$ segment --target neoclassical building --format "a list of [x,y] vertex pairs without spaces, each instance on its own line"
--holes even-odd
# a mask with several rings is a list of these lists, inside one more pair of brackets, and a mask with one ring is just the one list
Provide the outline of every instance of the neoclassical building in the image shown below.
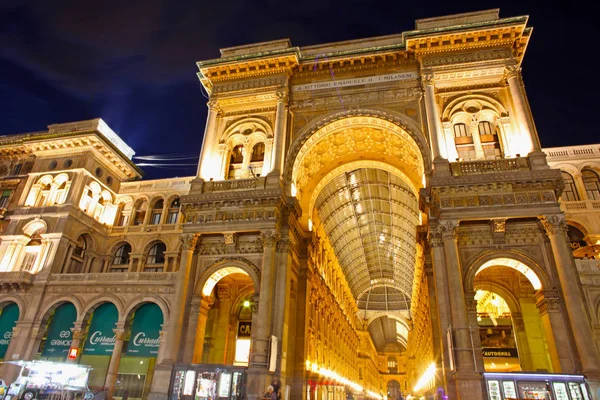
[[[537,132],[522,80],[521,65],[532,31],[527,16],[500,18],[498,9],[415,21],[415,29],[394,35],[298,48],[287,39],[223,49],[220,58],[198,62],[198,78],[211,97],[196,177],[146,180],[131,158],[135,152],[100,119],[50,125],[47,131],[0,137],[0,357],[4,360],[52,360],[93,366],[88,384],[118,398],[153,399],[259,399],[276,377],[284,399],[397,399],[400,395],[434,398],[503,400],[509,398],[595,399],[600,380],[600,145],[542,148],[545,132]],[[0,377],[10,381],[15,373],[3,364]]]

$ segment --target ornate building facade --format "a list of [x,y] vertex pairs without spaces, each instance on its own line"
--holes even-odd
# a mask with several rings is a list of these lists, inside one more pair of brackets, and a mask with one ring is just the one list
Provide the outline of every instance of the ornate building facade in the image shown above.
[[[0,237],[0,354],[5,361],[41,359],[91,364],[90,386],[105,387],[109,396],[162,399],[194,395],[200,400],[227,385],[226,399],[245,388],[248,399],[258,399],[276,376],[286,399],[395,398],[402,395],[448,395],[450,399],[495,399],[487,373],[523,371],[585,375],[588,383],[576,390],[593,395],[600,381],[600,263],[596,243],[600,243],[600,145],[542,149],[521,78],[521,65],[532,30],[524,17],[499,18],[499,9],[416,21],[415,30],[389,36],[299,48],[284,40],[223,49],[219,59],[198,62],[198,77],[211,98],[196,177],[147,181],[131,159],[134,153],[101,119],[52,125],[44,132],[0,137],[2,230]],[[227,372],[243,370],[243,382]],[[68,358],[69,349],[77,349],[76,358]]]

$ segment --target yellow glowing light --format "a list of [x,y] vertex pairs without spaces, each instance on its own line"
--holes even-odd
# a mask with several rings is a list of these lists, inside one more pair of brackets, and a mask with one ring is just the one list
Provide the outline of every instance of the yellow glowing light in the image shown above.
[[314,372],[318,372],[319,370],[319,368],[317,364],[315,363],[313,363],[312,366],[312,371]]
[[306,363],[306,370],[309,371],[311,370],[311,364],[309,360],[307,358]]
[[297,189],[295,183],[292,183],[291,186],[291,196],[296,197],[297,191]]
[[436,371],[436,367],[435,363],[431,363],[429,367],[426,370],[418,381],[414,388],[415,393],[416,392],[422,389],[434,379]]
[[308,225],[309,231],[312,231],[313,229],[313,223],[311,219],[308,220]]
[[243,306],[246,308],[250,306],[250,303],[247,299],[245,302],[244,300]]

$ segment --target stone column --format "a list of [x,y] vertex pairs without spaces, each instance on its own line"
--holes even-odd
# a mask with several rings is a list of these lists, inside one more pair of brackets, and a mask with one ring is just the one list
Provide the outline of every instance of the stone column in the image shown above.
[[281,91],[277,93],[277,101],[274,132],[274,142],[273,147],[274,153],[273,162],[271,168],[271,173],[278,174],[282,171],[283,167],[282,165],[286,141],[286,137],[287,131],[286,127],[287,119],[287,110],[288,94],[285,92]]
[[519,357],[520,364],[523,371],[531,371],[535,370],[525,328],[525,324],[523,319],[523,315],[519,312],[511,312],[511,316],[514,333],[515,337],[516,345]]
[[443,131],[441,125],[441,121],[438,108],[435,97],[434,76],[432,73],[422,75],[422,83],[424,87],[425,97],[425,106],[427,117],[427,122],[430,138],[431,147],[433,159],[440,158],[448,158],[444,148],[444,144]]
[[200,303],[196,332],[193,355],[192,359],[192,363],[197,364],[201,363],[204,343],[204,339],[206,330],[206,325],[208,317],[208,313],[214,302],[210,297],[206,296],[202,296]]
[[445,139],[447,156],[449,161],[452,162],[456,161],[459,157],[454,138],[454,133],[452,129],[452,122],[442,122],[442,126],[444,134]]
[[437,361],[440,369],[445,372],[441,376],[447,381],[443,382],[446,393],[455,393],[454,382],[448,378],[452,370],[451,359],[450,349],[447,340],[447,331],[451,324],[450,301],[448,290],[446,268],[445,263],[443,242],[441,232],[432,228],[429,233],[429,238],[428,238],[431,255],[432,269],[432,279],[434,286],[434,296],[429,298],[435,301],[435,305],[437,308],[437,319],[435,323],[432,317],[432,330],[438,331],[440,352],[440,357]]
[[572,353],[576,350],[571,347],[566,328],[566,322],[561,315],[560,302],[557,293],[552,293],[552,291],[537,292],[535,296],[536,306],[539,312],[545,335],[545,342],[547,346],[547,353],[554,373],[572,373],[576,372]]
[[438,231],[442,236],[446,266],[448,292],[450,296],[450,312],[452,320],[452,329],[454,340],[454,350],[457,372],[454,377],[458,399],[483,398],[483,385],[480,372],[476,370],[476,365],[474,359],[474,350],[471,341],[471,336],[465,298],[465,292],[462,280],[462,270],[459,257],[456,237],[459,224],[457,220],[448,220],[439,222]]
[[467,291],[465,300],[468,316],[469,325],[471,328],[471,336],[473,341],[473,345],[475,352],[476,371],[484,371],[484,363],[482,351],[476,349],[481,349],[481,343],[479,333],[479,326],[477,318],[477,300],[475,300],[475,292],[471,291]]
[[209,165],[215,161],[211,159],[211,156],[216,138],[216,134],[215,129],[217,117],[220,110],[217,100],[209,100],[207,104],[208,108],[208,112],[202,144],[200,154],[200,158],[198,164],[197,177],[201,177],[207,180],[211,178],[215,179],[219,179],[212,170],[214,168],[215,172],[218,172],[218,165]]
[[575,342],[584,373],[592,380],[600,382],[600,370],[598,356],[581,293],[576,272],[576,268],[567,239],[567,225],[563,214],[543,216],[541,220],[550,241],[563,294],[568,317],[570,321]]
[[225,364],[225,358],[227,343],[230,317],[229,316],[231,307],[230,290],[230,286],[217,283],[217,292],[219,303],[218,313],[216,321],[216,327],[219,333],[218,335],[215,335],[214,345],[212,353],[213,355],[212,363],[219,364]]
[[516,117],[521,134],[521,139],[527,141],[526,147],[530,148],[530,152],[537,151],[535,152],[541,151],[541,148],[534,123],[524,89],[521,77],[520,69],[517,65],[513,65],[506,68],[505,74],[515,111]]
[[473,142],[476,158],[477,160],[481,160],[485,159],[485,156],[482,145],[478,127],[479,121],[473,119],[470,124],[468,128],[470,131]]
[[186,305],[193,282],[191,271],[193,255],[197,241],[198,236],[194,234],[184,234],[181,238],[182,243],[181,247],[182,251],[180,263],[174,295],[173,307],[170,315],[168,335],[166,342],[164,357],[165,361],[174,362],[178,360],[179,356],[179,351],[182,338],[182,328],[184,325],[184,318],[186,318]]
[[273,319],[273,335],[278,338],[278,354],[277,371],[281,372],[282,366],[283,358],[284,338],[287,334],[287,330],[288,322],[286,318],[289,308],[290,294],[289,290],[288,277],[289,271],[291,264],[291,256],[290,252],[292,243],[289,239],[281,239],[276,246],[276,253],[275,258],[276,262],[275,273],[275,285]]
[[72,342],[70,347],[79,349],[80,351],[77,358],[73,359],[67,358],[66,363],[72,363],[77,364],[81,354],[82,346],[85,334],[85,329],[82,328],[83,322],[76,322],[73,328],[71,328]]
[[105,382],[105,387],[107,390],[107,398],[112,399],[114,394],[116,379],[118,371],[121,355],[123,344],[126,337],[126,330],[122,328],[113,329],[115,336],[115,342],[109,365]]
[[263,230],[261,233],[261,239],[263,243],[263,263],[261,273],[261,282],[260,287],[257,324],[252,326],[252,349],[250,357],[250,365],[256,367],[261,367],[266,368],[268,364],[269,352],[269,345],[272,311],[274,271],[274,262],[275,248],[276,244],[279,239],[279,233],[275,230]]

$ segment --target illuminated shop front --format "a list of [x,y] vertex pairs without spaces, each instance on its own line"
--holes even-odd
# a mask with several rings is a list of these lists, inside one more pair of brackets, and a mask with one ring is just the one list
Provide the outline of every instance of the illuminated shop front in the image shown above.
[[56,308],[50,316],[48,320],[47,328],[45,338],[40,342],[39,351],[36,358],[52,361],[56,361],[60,362],[65,361],[72,343],[72,333],[71,329],[76,319],[77,313],[75,306],[71,303],[64,303]]
[[104,387],[105,381],[116,338],[114,332],[118,318],[118,312],[116,307],[111,303],[104,303],[96,308],[92,316],[79,364],[88,365],[92,367],[89,377],[88,385],[92,387]]
[[132,316],[131,329],[128,340],[123,347],[120,360],[114,397],[144,398],[148,395],[160,344],[160,333],[163,322],[162,312],[157,304],[147,303],[138,308]]
[[170,384],[169,395],[169,400],[207,400],[211,399],[230,400],[236,400],[245,397],[246,373],[246,368],[220,365],[175,365],[173,371]]
[[528,399],[561,400],[591,400],[592,398],[584,376],[580,375],[546,374],[526,373],[484,373],[486,384],[488,400],[506,400],[519,398]]
[[14,303],[6,303],[3,308],[0,309],[0,360],[4,360],[7,350],[12,338],[14,328],[19,317],[19,307]]

